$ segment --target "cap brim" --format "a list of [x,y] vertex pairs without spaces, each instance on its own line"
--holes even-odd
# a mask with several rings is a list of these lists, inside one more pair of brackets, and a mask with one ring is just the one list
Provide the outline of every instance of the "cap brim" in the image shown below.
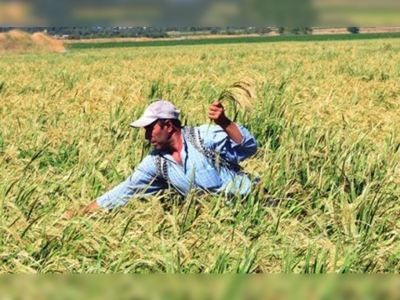
[[145,127],[149,125],[157,120],[157,118],[143,117],[142,117],[130,124],[131,127],[140,128]]

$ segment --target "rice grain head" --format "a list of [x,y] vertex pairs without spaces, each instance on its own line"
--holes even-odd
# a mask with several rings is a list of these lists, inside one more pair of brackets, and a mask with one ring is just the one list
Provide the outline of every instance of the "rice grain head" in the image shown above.
[[223,90],[217,99],[221,102],[226,99],[232,102],[234,105],[235,114],[237,111],[239,105],[245,112],[250,113],[253,111],[253,106],[252,99],[254,99],[255,92],[254,85],[249,80],[243,81],[239,81],[235,82],[227,88]]

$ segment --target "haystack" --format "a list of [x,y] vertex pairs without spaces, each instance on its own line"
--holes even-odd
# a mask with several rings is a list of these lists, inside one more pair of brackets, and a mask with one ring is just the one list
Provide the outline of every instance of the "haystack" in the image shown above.
[[65,50],[62,41],[54,39],[47,35],[41,32],[37,32],[32,35],[32,39],[36,45],[40,45],[40,46],[48,49],[51,50],[59,52]]
[[29,36],[27,33],[17,30],[12,30],[8,32],[8,36],[9,35],[11,39],[21,40],[25,40],[30,37]]
[[9,53],[36,53],[59,52],[65,50],[62,41],[54,39],[47,35],[41,32],[34,33],[33,35],[17,30],[12,30],[6,33],[0,33],[0,54]]

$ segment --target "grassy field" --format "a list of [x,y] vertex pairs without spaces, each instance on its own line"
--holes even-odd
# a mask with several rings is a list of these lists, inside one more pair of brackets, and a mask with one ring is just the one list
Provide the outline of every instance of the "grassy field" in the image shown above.
[[[0,61],[0,114],[3,126],[0,132],[0,272],[35,273],[259,273],[398,273],[400,269],[400,201],[399,137],[400,109],[400,39],[381,39],[376,40],[291,42],[167,47],[154,47],[75,50],[67,54],[25,55],[4,55]],[[201,124],[207,122],[206,110],[210,102],[226,87],[239,80],[251,81],[256,91],[252,114],[239,113],[237,120],[253,132],[259,143],[259,152],[243,164],[246,170],[260,176],[273,197],[280,200],[278,207],[268,207],[254,195],[228,206],[220,197],[188,195],[181,203],[175,195],[159,194],[144,201],[132,200],[126,206],[108,213],[104,211],[66,221],[60,218],[65,211],[85,205],[127,177],[150,150],[143,137],[143,131],[130,129],[127,124],[138,117],[151,99],[163,97],[172,101],[182,109],[184,124]]]

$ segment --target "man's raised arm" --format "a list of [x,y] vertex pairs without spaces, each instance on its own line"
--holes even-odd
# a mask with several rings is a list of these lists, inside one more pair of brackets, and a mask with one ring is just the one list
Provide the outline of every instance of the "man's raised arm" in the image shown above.
[[229,119],[225,114],[225,110],[222,104],[218,101],[214,101],[211,105],[211,106],[208,113],[208,117],[215,122],[215,124],[219,125],[227,134],[230,139],[236,143],[239,144],[243,141],[243,137],[239,129],[236,124]]

